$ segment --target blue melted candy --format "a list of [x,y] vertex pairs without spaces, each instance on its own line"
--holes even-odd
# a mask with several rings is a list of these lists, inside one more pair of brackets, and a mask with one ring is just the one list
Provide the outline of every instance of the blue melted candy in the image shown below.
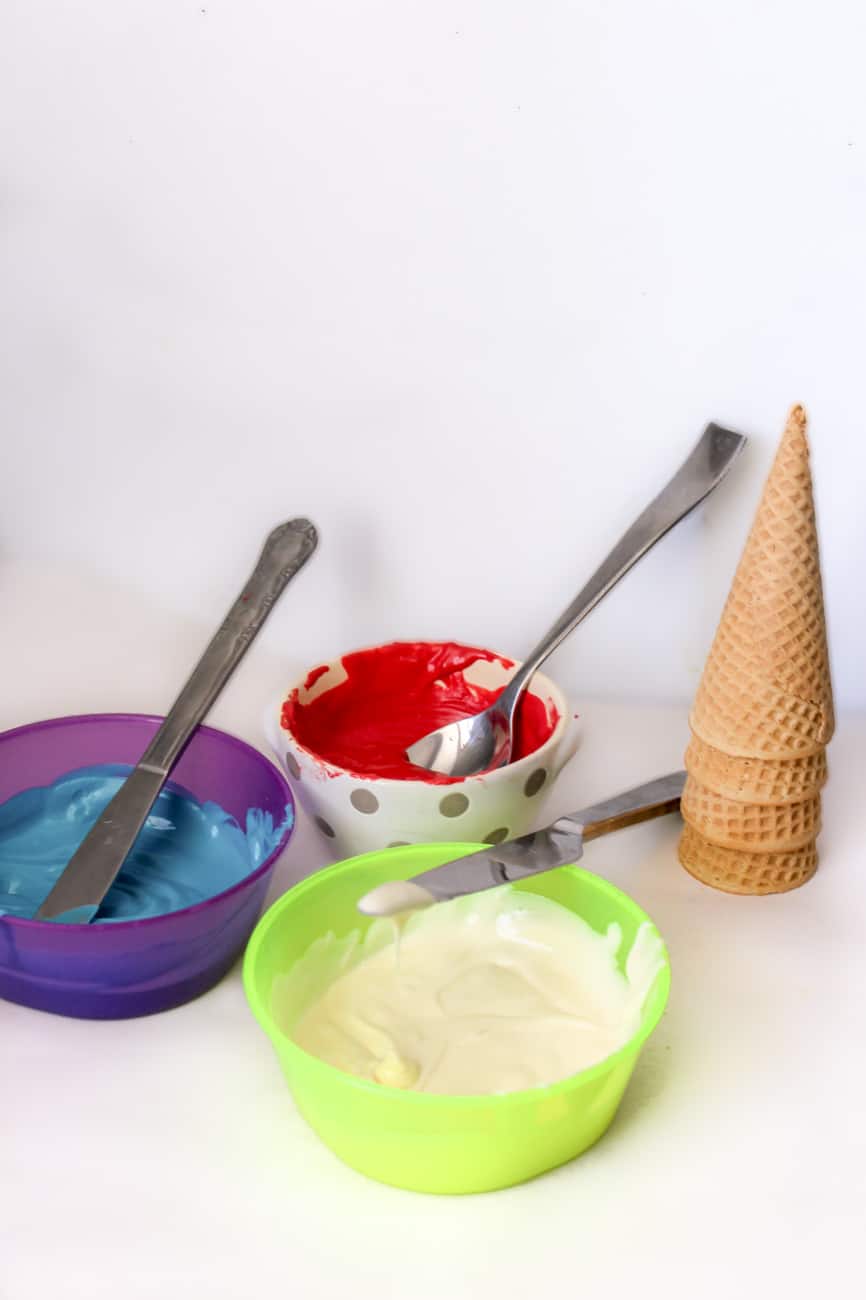
[[[100,907],[93,923],[142,919],[173,912],[211,898],[241,881],[265,861],[292,823],[292,810],[288,805],[282,823],[275,828],[272,816],[258,809],[247,810],[245,830],[215,802],[201,803],[185,789],[171,783],[162,789],[118,876]],[[128,765],[108,764],[79,769],[57,779],[51,786],[27,789],[0,805],[0,914],[31,919],[76,849],[132,769]]]

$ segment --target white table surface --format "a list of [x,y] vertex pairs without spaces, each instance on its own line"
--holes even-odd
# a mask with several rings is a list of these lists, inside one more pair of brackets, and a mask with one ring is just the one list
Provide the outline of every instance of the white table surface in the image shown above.
[[[668,1012],[648,1045],[610,1134],[578,1161],[526,1186],[472,1198],[432,1198],[379,1186],[341,1165],[295,1113],[270,1045],[246,1009],[237,966],[209,995],[167,1014],[124,1022],[79,1022],[0,1002],[0,1299],[5,1300],[140,1298],[362,1297],[633,1297],[641,1292],[678,1297],[805,1296],[847,1277],[846,1292],[858,1295],[866,1184],[866,1046],[862,1030],[866,986],[863,761],[866,719],[843,716],[832,749],[818,877],[791,895],[762,899],[731,898],[697,884],[677,866],[673,818],[625,832],[588,846],[585,864],[627,889],[655,918],[672,951],[673,987]],[[163,709],[208,632],[125,591],[66,573],[7,566],[0,579],[5,611],[0,726],[89,709]],[[585,723],[584,744],[546,807],[553,815],[679,764],[685,737],[685,707],[578,701]],[[254,648],[211,720],[260,743],[259,717],[265,700],[301,666]],[[273,896],[324,860],[316,836],[303,824],[277,870]]]

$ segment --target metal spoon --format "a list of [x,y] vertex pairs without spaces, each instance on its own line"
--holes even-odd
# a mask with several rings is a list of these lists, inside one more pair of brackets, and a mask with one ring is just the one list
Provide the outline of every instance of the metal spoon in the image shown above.
[[723,478],[746,443],[745,437],[711,423],[677,473],[630,527],[570,605],[528,656],[494,703],[480,713],[446,725],[423,736],[405,751],[412,764],[449,776],[464,777],[506,765],[511,759],[515,713],[521,695],[535,671],[643,555],[710,493]]
[[205,717],[265,620],[282,591],[312,555],[318,543],[317,529],[307,520],[300,517],[278,526],[267,538],[253,573],[191,674],[137,766],[132,771],[80,845],[35,914],[35,919],[85,923],[91,921],[119,872],[171,770],[196,727]]

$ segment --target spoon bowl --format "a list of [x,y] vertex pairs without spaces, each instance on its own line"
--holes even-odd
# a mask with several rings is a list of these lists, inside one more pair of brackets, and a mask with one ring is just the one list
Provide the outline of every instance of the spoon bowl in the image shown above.
[[426,735],[405,751],[411,762],[417,766],[452,776],[468,776],[505,766],[510,761],[512,746],[511,716],[501,702],[507,692],[503,691],[502,695],[482,712],[443,726]]

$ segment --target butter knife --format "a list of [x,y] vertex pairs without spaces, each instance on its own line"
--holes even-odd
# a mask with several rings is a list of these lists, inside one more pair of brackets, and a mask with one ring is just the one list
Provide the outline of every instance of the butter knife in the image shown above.
[[269,534],[250,578],[217,631],[140,760],[86,836],[35,913],[35,919],[82,923],[91,921],[116,878],[172,768],[196,727],[201,723],[258,632],[282,591],[313,554],[319,539],[313,523],[299,517],[279,526]]
[[584,843],[601,836],[678,810],[686,774],[678,770],[559,819],[546,828],[453,860],[402,882],[379,886],[361,899],[357,908],[366,915],[385,916],[413,907],[419,907],[522,880],[561,866],[577,862],[582,855]]

